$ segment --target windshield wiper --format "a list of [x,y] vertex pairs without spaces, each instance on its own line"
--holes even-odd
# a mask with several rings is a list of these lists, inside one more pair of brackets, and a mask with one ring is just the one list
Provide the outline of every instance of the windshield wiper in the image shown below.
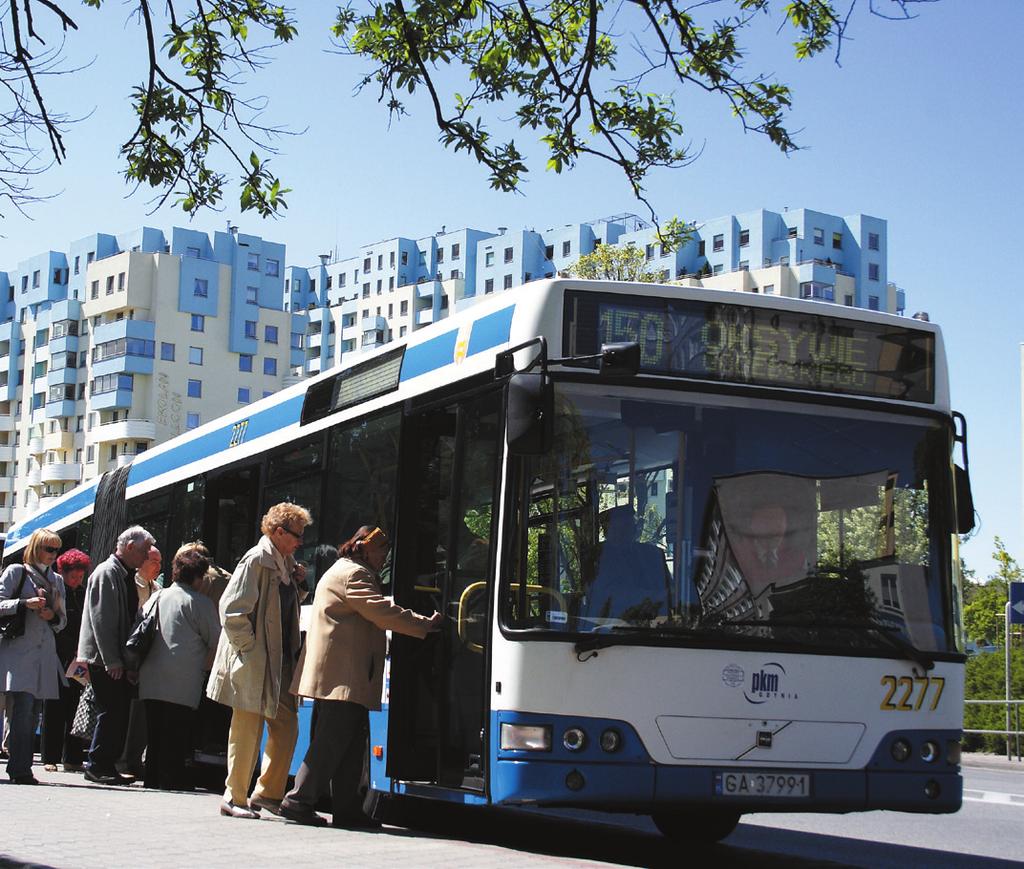
[[927,671],[933,669],[935,665],[934,658],[898,634],[901,628],[891,625],[884,625],[869,621],[841,620],[768,619],[764,620],[720,621],[715,627],[742,626],[776,627],[831,628],[842,628],[860,630],[871,630],[893,649],[909,660],[918,664]]

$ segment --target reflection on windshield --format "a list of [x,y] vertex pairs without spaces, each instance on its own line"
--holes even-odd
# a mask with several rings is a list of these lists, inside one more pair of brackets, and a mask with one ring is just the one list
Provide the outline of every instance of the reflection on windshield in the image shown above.
[[948,437],[940,424],[890,422],[861,416],[712,406],[659,399],[647,401],[604,395],[594,388],[577,387],[559,392],[555,447],[549,454],[523,462],[516,516],[517,558],[505,587],[505,619],[511,627],[578,633],[619,632],[765,638],[823,647],[892,648],[880,630],[929,652],[948,650],[949,533],[943,511],[929,512],[929,493],[943,493],[948,466]]

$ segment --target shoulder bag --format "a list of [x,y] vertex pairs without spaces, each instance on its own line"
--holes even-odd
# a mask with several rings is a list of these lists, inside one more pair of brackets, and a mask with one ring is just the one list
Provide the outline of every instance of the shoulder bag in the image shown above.
[[[24,635],[26,619],[26,606],[19,605],[14,612],[0,617],[0,640],[17,638]],[[28,573],[22,565],[22,575],[15,594],[12,600],[20,600],[23,589]]]
[[155,596],[156,600],[151,611],[140,619],[128,638],[125,645],[125,656],[129,669],[138,670],[149,653],[158,630],[159,620],[158,615],[161,595],[158,591]]

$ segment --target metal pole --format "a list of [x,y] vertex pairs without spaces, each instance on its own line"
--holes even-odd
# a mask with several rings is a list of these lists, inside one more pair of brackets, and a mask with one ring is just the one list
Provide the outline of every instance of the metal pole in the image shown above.
[[1011,666],[1010,643],[1010,604],[1008,600],[1005,606],[1005,677],[1006,723],[1007,738],[1006,747],[1008,761],[1012,760],[1012,742],[1010,734],[1011,714],[1011,675],[1010,670]]

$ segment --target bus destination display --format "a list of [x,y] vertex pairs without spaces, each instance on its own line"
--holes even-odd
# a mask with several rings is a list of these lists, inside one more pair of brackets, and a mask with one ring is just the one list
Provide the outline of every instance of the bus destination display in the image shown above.
[[746,384],[783,387],[929,403],[934,400],[934,335],[921,330],[822,315],[742,305],[570,292],[566,294],[565,352],[572,355],[598,353],[602,343],[638,341],[641,348],[641,368],[644,372]]

